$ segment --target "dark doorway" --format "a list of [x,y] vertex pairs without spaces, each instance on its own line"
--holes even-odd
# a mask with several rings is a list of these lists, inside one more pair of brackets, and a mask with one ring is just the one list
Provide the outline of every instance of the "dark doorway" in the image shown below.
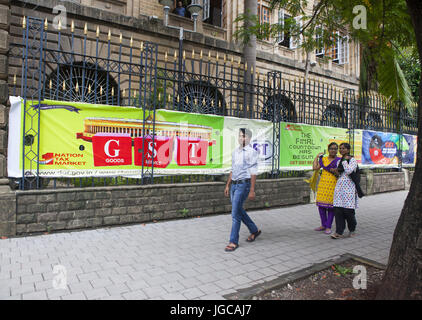
[[222,0],[205,0],[204,3],[204,9],[203,7],[204,13],[204,22],[218,27],[222,27],[222,14],[223,10],[222,5]]

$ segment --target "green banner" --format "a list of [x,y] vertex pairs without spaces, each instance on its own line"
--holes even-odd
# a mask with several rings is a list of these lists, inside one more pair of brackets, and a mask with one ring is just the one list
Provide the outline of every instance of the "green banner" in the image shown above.
[[[313,161],[317,154],[321,152],[327,152],[328,145],[332,142],[335,142],[339,144],[343,142],[349,142],[349,135],[347,129],[339,128],[315,126],[291,123],[281,123],[281,141],[280,168],[285,169],[296,170],[311,169]],[[361,149],[358,147],[355,151]],[[359,159],[358,154],[361,152],[358,152],[357,157]]]
[[[140,176],[143,165],[145,170],[154,166],[154,173],[166,172],[189,173],[193,170],[197,173],[212,171],[223,167],[222,136],[224,117],[211,115],[190,114],[157,109],[155,123],[151,114],[146,113],[147,117],[144,122],[142,109],[130,107],[120,107],[45,100],[40,104],[27,101],[26,113],[19,99],[12,107],[15,115],[20,113],[20,123],[12,125],[15,137],[24,137],[25,175],[35,175],[38,169],[40,176],[47,177],[120,176]],[[15,146],[17,163],[9,163],[11,176],[22,176],[22,138],[19,142],[19,147]],[[21,132],[25,126],[25,133]],[[40,143],[38,152],[38,138]]]
[[[154,174],[221,174],[230,172],[232,152],[238,145],[239,128],[249,128],[252,132],[251,146],[259,153],[258,173],[271,172],[273,151],[278,150],[273,143],[273,123],[268,121],[163,110],[156,110],[155,114],[145,113],[141,108],[111,106],[46,100],[40,103],[28,101],[24,111],[21,97],[10,97],[8,156],[8,177],[36,176],[47,177],[112,177],[121,176],[138,178],[142,176],[142,170],[151,170],[153,165]],[[280,127],[280,170],[311,170],[313,160],[319,152],[327,152],[328,144],[332,142],[340,143],[349,141],[349,133],[347,129],[281,122]],[[358,162],[362,164],[362,130],[354,130],[351,143],[354,148],[354,155]],[[411,149],[415,149],[414,136],[404,136],[414,147],[403,150],[404,163],[414,164]]]
[[[229,173],[231,166],[231,155],[234,148],[238,147],[237,140],[239,128],[244,127],[251,129],[254,136],[252,140],[253,147],[260,153],[259,172],[264,172],[270,170],[272,151],[272,124],[268,121],[232,118],[213,115],[197,114],[165,110],[156,110],[154,122],[152,114],[146,113],[145,122],[143,110],[139,108],[110,106],[45,100],[39,104],[28,101],[25,112],[20,97],[11,97],[11,110],[9,144],[11,150],[8,165],[9,176],[14,177],[37,175],[44,177],[67,177],[118,176],[141,177],[143,167],[144,171],[153,169],[155,174],[214,174]],[[24,150],[25,157],[21,157]],[[22,165],[24,160],[24,174]]]

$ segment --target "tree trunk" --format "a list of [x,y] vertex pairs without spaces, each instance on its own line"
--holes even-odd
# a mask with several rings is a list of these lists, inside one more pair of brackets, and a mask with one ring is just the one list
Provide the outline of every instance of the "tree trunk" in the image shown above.
[[[253,83],[254,74],[251,75],[251,69],[256,70],[256,48],[257,48],[255,35],[251,35],[250,40],[243,48],[243,53],[244,59],[247,64],[247,70],[245,73],[245,79],[246,91],[251,91],[249,90],[253,87],[249,86]],[[245,12],[249,15],[257,15],[257,0],[245,0]],[[245,96],[244,107],[244,117],[249,117],[247,110],[247,105],[251,111],[254,105],[253,100],[253,95],[246,92]],[[252,23],[247,20],[246,19],[245,24]]]
[[[418,139],[416,168],[407,198],[405,202],[397,225],[395,230],[387,268],[383,281],[376,299],[422,299],[422,75],[419,86],[419,93],[420,91],[418,110]],[[416,36],[420,62],[422,60],[422,18],[422,2],[419,0],[406,0],[410,16],[411,16]]]

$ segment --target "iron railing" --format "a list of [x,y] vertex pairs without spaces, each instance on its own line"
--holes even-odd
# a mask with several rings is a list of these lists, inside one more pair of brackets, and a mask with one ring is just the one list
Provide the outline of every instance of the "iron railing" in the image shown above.
[[[279,169],[280,146],[280,122],[296,122],[305,124],[347,128],[353,145],[354,129],[360,129],[415,134],[417,129],[416,112],[409,106],[386,99],[375,93],[357,93],[353,89],[339,88],[315,78],[308,79],[285,77],[281,72],[273,71],[264,74],[245,65],[239,55],[204,50],[184,52],[180,57],[177,48],[170,50],[152,43],[105,31],[100,27],[90,30],[87,25],[78,29],[73,25],[65,31],[51,29],[46,22],[35,18],[25,18],[21,41],[13,41],[9,55],[11,70],[17,70],[11,77],[10,95],[20,94],[25,101],[49,99],[121,106],[134,106],[154,115],[157,109],[165,109],[196,113],[268,120],[273,123],[273,137],[274,141],[272,171],[262,176],[270,178],[286,176],[301,176],[304,172],[284,173]],[[116,177],[112,178],[42,179],[37,175],[27,177],[26,170],[36,171],[40,168],[23,168],[23,178],[19,181],[20,189],[50,187],[77,187],[107,185],[215,181],[217,176],[209,175],[154,177],[154,167],[142,167],[142,179]],[[39,159],[39,122],[24,123],[23,141],[32,147],[29,152],[23,148],[22,159]],[[28,116],[39,120],[40,109],[29,108],[24,110]],[[147,132],[142,133],[154,140],[154,130]]]

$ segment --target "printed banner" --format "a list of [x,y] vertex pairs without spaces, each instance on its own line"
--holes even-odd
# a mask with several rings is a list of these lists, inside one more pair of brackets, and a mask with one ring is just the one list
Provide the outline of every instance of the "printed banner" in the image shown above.
[[416,150],[417,152],[417,136],[405,134],[403,134],[404,139],[403,143],[402,152],[402,161],[403,165],[415,165],[416,163],[416,159],[417,155]]
[[[343,142],[349,142],[349,135],[347,129],[299,124],[289,123],[281,123],[281,141],[280,168],[284,170],[297,170],[312,169],[312,163],[318,153],[323,152],[328,153],[328,145],[332,142],[339,144]],[[360,160],[360,149],[359,142],[358,139],[355,143],[355,156],[358,161]]]
[[408,135],[401,135],[394,133],[388,133],[364,130],[362,134],[362,164],[365,165],[391,166],[395,166],[399,165],[400,145],[401,142],[402,158],[402,164],[415,164],[416,160],[416,136]]
[[[280,151],[280,170],[311,170],[313,160],[319,152],[327,152],[328,143],[350,142],[348,129],[289,123],[280,123],[280,146],[273,146],[273,124],[268,121],[200,114],[194,114],[165,110],[156,110],[154,123],[151,115],[141,109],[132,107],[121,107],[57,101],[28,102],[25,113],[21,97],[10,97],[8,156],[8,173],[10,177],[34,176],[38,173],[40,177],[109,177],[120,176],[137,178],[141,177],[142,169],[147,170],[153,169],[155,175],[166,174],[222,174],[230,172],[232,151],[239,146],[238,140],[239,128],[249,128],[252,132],[251,146],[259,153],[258,173],[271,172],[273,150]],[[367,167],[382,166],[396,166],[398,162],[398,150],[399,134],[394,134],[370,131],[354,130],[354,155],[358,162]],[[403,165],[414,165],[416,161],[416,136],[401,135]]]
[[[26,115],[20,98],[11,97],[10,137],[15,137],[9,140],[11,154],[9,159],[16,159],[8,162],[8,171],[10,177],[21,177],[23,173],[22,164],[22,136],[25,144],[25,175],[36,175],[37,169],[41,177],[129,176],[134,177],[141,177],[142,165],[146,171],[154,167],[154,174],[216,174],[229,173],[231,166],[231,157],[233,149],[238,146],[237,140],[239,128],[244,127],[248,128],[253,132],[252,145],[260,153],[259,173],[271,170],[272,143],[272,123],[267,121],[232,118],[213,115],[193,114],[164,110],[156,110],[155,123],[147,112],[145,122],[142,109],[130,107],[120,107],[45,100],[41,104],[28,102]],[[39,142],[39,158],[37,162],[38,138]],[[41,114],[38,127],[38,109]],[[26,131],[23,135],[24,120]]]
[[258,173],[268,172],[272,170],[273,140],[273,125],[270,121],[245,119],[230,117],[225,117],[224,128],[224,165],[223,163],[224,168],[231,169],[231,158],[233,150],[239,147],[238,137],[240,128],[247,128],[252,132],[251,145],[259,153],[258,164]]

